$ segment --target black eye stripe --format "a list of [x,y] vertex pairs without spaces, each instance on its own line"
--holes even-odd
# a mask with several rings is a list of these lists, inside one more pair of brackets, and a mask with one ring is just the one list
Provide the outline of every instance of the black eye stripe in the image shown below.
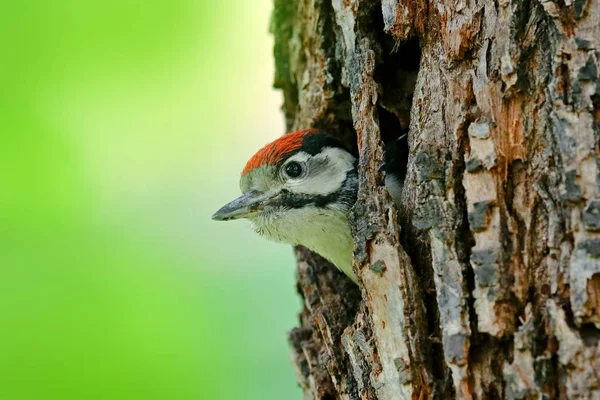
[[309,205],[313,205],[317,207],[324,207],[329,204],[337,201],[340,197],[339,193],[334,192],[334,193],[327,195],[309,195],[293,193],[288,191],[284,191],[281,196],[275,204],[275,205],[293,209],[302,208]]
[[283,189],[277,199],[272,205],[276,207],[282,207],[290,209],[296,209],[311,205],[320,208],[325,208],[332,204],[337,204],[344,205],[348,207],[355,203],[357,194],[356,179],[357,179],[355,171],[349,173],[341,188],[338,190],[326,195],[316,195],[296,193],[286,189]]

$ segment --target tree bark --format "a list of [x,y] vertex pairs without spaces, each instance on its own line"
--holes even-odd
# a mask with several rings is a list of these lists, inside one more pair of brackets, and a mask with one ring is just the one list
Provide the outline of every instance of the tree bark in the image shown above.
[[[288,130],[317,127],[341,138],[359,155],[359,198],[350,216],[356,246],[354,267],[361,284],[357,287],[317,255],[298,247],[298,290],[304,300],[299,326],[289,333],[292,358],[305,399],[566,399],[600,399],[600,84],[598,80],[600,49],[600,0],[275,0],[272,28],[275,37],[276,87],[282,89]],[[384,141],[398,153],[398,172],[405,176],[402,210],[396,210],[384,186]],[[395,141],[406,131],[409,138]]]

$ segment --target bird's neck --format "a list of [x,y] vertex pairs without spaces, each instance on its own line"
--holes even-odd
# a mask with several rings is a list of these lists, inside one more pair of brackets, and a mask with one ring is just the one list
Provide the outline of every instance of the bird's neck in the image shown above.
[[274,241],[289,243],[296,245],[302,245],[317,253],[331,262],[339,269],[352,279],[356,280],[352,267],[354,245],[347,216],[347,209],[322,209],[315,207],[305,207],[300,209],[290,209],[267,224],[258,220],[253,221],[257,232]]

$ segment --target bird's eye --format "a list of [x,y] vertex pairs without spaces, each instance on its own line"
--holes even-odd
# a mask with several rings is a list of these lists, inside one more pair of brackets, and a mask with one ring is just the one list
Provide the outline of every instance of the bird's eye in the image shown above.
[[302,166],[297,162],[289,162],[285,167],[285,173],[288,177],[292,178],[296,178],[300,176],[302,173]]

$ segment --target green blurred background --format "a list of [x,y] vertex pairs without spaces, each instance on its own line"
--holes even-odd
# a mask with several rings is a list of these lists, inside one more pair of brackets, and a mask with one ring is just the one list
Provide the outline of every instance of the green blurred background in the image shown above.
[[273,72],[272,39],[267,33],[272,0],[62,1],[2,2],[0,16],[0,399],[299,399],[284,333],[295,324],[300,302],[295,295],[293,253],[288,246],[268,242],[252,233],[246,222],[217,223],[210,220],[212,212],[239,194],[238,177],[248,157],[265,143],[283,133],[283,119],[279,111],[282,96],[271,88]]

